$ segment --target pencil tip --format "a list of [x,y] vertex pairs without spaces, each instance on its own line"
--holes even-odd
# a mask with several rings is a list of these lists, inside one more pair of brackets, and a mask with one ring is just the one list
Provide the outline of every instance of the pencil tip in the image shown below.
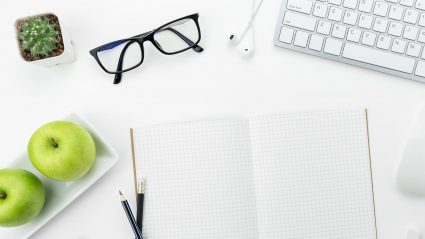
[[141,177],[139,180],[138,189],[138,193],[140,194],[144,194],[145,190],[145,182],[144,178]]
[[126,200],[124,196],[120,190],[119,189],[119,193],[121,201],[125,201]]

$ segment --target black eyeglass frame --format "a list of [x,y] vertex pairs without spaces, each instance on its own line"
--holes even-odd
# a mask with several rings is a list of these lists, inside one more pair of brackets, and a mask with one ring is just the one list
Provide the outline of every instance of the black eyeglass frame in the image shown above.
[[[176,54],[192,49],[197,52],[202,52],[203,48],[197,45],[201,39],[201,32],[199,24],[199,14],[195,13],[172,21],[165,24],[151,31],[138,35],[128,38],[114,41],[100,46],[91,50],[90,49],[90,53],[95,59],[101,68],[106,72],[110,74],[120,74],[134,69],[138,67],[143,63],[144,59],[144,49],[143,45],[146,41],[150,41],[160,52],[166,55],[172,55]],[[185,19],[190,19],[194,21],[198,31],[198,40],[194,42],[185,36],[174,29],[165,29],[172,31],[188,44],[188,47],[178,51],[172,52],[167,52],[163,50],[159,43],[154,40],[154,35],[168,25]],[[126,42],[127,44],[122,50],[118,64],[117,71],[110,71],[104,67],[98,56],[98,52],[104,51],[115,47]],[[141,50],[142,56],[140,62],[134,66],[127,69],[122,70],[118,70],[122,67],[123,58],[127,48],[127,47],[136,42],[139,45]]]

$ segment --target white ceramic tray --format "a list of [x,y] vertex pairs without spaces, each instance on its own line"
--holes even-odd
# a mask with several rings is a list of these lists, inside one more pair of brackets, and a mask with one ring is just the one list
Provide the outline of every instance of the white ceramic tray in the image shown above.
[[76,114],[72,114],[64,119],[76,123],[86,129],[92,136],[95,142],[97,152],[95,164],[88,174],[76,181],[72,182],[57,182],[49,179],[41,174],[33,167],[28,158],[26,151],[11,164],[7,167],[25,169],[32,172],[39,177],[45,186],[47,194],[45,206],[40,214],[34,220],[27,224],[18,227],[10,228],[0,228],[0,239],[27,239],[74,200],[78,197],[105,174],[111,167],[115,165],[118,159],[118,155],[115,151],[94,128],[90,123],[80,116]]

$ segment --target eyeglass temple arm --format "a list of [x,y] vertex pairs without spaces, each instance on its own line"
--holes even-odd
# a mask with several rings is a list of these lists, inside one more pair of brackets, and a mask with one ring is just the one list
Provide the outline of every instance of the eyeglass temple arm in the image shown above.
[[[125,53],[129,46],[134,43],[134,41],[131,41],[127,42],[122,51],[120,55],[119,61],[117,67],[117,72],[122,70],[122,69],[124,58]],[[114,84],[119,84],[121,81],[122,77],[122,73],[116,73],[114,79]]]
[[204,50],[201,46],[197,45],[195,45],[195,43],[184,35],[178,31],[171,27],[163,29],[164,30],[168,30],[172,32],[182,39],[184,41],[190,46],[193,46],[192,49],[197,52],[199,53],[203,51]]
[[151,32],[152,34],[152,31],[148,31],[150,32],[146,32],[135,36],[133,38],[139,37],[143,37],[149,35]]
[[[99,52],[112,49],[128,41],[126,40],[121,40],[117,41],[107,44],[97,51]],[[136,38],[143,37],[147,35],[153,31],[149,31],[151,32],[148,32],[138,35],[132,37],[132,38]]]

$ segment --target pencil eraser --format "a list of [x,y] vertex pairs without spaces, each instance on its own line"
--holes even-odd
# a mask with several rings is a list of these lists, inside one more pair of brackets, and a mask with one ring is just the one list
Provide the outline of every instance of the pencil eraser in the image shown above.
[[407,238],[405,239],[420,239],[421,237],[420,233],[416,232],[418,231],[409,230],[407,236]]

